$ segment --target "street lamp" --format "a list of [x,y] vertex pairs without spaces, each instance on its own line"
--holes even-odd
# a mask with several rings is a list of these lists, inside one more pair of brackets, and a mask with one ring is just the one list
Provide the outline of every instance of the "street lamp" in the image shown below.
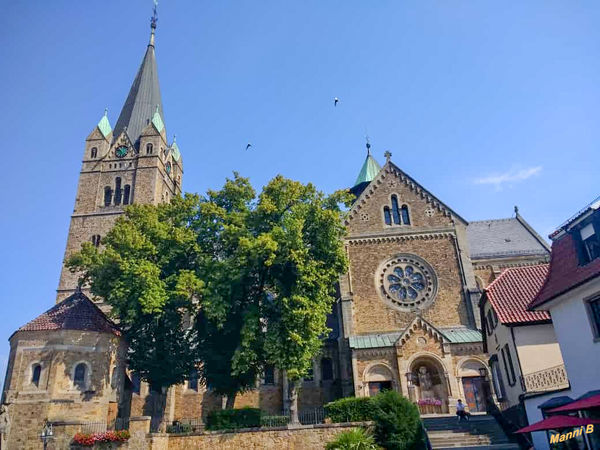
[[488,370],[484,367],[479,367],[479,373],[483,380],[482,386],[483,390],[483,395],[485,400],[486,410],[488,413],[492,410],[491,407],[493,403],[493,399],[491,395],[491,391],[489,383]]
[[53,439],[53,432],[52,423],[45,421],[45,422],[42,429],[40,434],[40,438],[43,443],[43,446],[44,450],[46,450],[48,441]]

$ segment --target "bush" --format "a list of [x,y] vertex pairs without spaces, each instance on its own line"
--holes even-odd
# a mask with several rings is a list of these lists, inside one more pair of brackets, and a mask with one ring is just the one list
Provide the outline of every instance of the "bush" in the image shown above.
[[277,427],[286,426],[289,422],[289,416],[284,416],[275,415],[271,416],[261,416],[261,427]]
[[169,433],[190,433],[194,430],[191,424],[174,423],[175,424],[169,425],[166,428],[166,432]]
[[221,410],[212,411],[208,414],[206,422],[206,428],[209,430],[222,430],[244,428],[252,428],[261,426],[261,410],[257,408],[248,408]]
[[325,407],[325,416],[330,418],[332,422],[336,423],[343,422],[353,422],[368,421],[373,419],[373,408],[372,399],[368,397],[347,397],[328,403]]
[[343,432],[338,435],[335,440],[326,445],[326,450],[376,450],[380,448],[376,443],[374,438],[362,428],[357,428],[350,431]]
[[418,450],[426,448],[425,440],[418,409],[415,405],[395,391],[385,391],[372,398],[373,412],[373,419],[375,422],[375,428],[374,435],[378,444],[388,450]]

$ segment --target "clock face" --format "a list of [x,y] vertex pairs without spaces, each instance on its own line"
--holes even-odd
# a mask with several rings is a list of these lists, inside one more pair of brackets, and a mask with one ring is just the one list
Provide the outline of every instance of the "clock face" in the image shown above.
[[171,170],[171,164],[172,163],[168,162],[166,164],[165,170],[166,169],[167,174],[170,174]]
[[122,158],[126,156],[128,152],[128,148],[125,146],[121,146],[116,149],[115,153],[117,157]]

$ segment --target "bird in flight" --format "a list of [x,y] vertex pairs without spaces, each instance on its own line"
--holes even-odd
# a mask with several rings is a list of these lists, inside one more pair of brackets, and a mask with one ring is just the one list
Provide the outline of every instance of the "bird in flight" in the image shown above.
[[252,144],[251,143],[247,143],[246,148],[247,151],[251,146],[252,148]]
[[339,98],[335,97],[334,98],[334,107],[336,107],[339,102]]

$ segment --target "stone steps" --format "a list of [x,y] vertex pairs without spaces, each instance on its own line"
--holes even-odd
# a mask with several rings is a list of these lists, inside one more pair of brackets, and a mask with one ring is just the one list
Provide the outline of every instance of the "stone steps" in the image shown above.
[[495,417],[484,415],[472,416],[471,420],[458,422],[455,416],[446,415],[437,417],[427,417],[423,418],[423,422],[428,434],[431,444],[434,449],[447,449],[467,448],[471,450],[484,449],[502,450],[507,449],[519,449],[518,445],[511,442],[494,418]]

